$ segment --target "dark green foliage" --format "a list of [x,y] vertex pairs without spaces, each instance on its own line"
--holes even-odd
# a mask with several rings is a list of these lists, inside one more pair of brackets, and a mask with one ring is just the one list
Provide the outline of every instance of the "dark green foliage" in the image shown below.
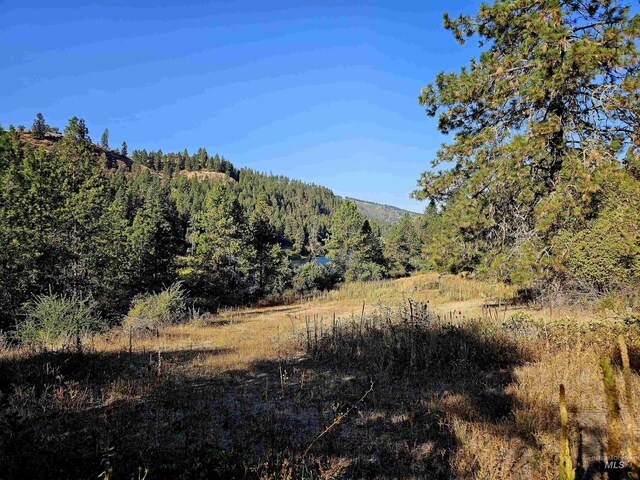
[[[181,279],[191,301],[206,309],[242,304],[265,297],[279,297],[294,288],[299,292],[328,289],[338,280],[377,279],[388,275],[379,229],[363,218],[352,203],[342,201],[326,188],[246,169],[238,170],[221,155],[210,156],[204,148],[194,154],[135,151],[132,170],[118,168],[105,157],[104,148],[108,148],[108,130],[102,136],[103,150],[92,144],[85,121],[73,116],[61,136],[50,137],[46,143],[25,142],[18,130],[0,131],[0,235],[0,327],[6,328],[22,319],[23,305],[37,295],[69,296],[73,298],[91,298],[97,316],[115,323],[125,314],[134,298],[149,298]],[[310,263],[294,273],[290,253],[314,259],[325,254],[324,243],[334,261],[332,269]],[[192,175],[182,170],[215,171],[226,175]]]
[[187,239],[190,245],[188,255],[183,258],[180,274],[186,285],[202,306],[209,308],[236,303],[250,293],[250,273],[253,266],[252,261],[255,256],[243,210],[225,185],[217,185],[207,196],[204,210],[195,216]]
[[422,246],[422,242],[419,235],[419,228],[416,224],[417,219],[412,219],[409,214],[405,214],[398,223],[392,226],[384,239],[386,256],[389,262],[391,276],[404,276],[416,271],[419,267],[419,262]]
[[223,173],[235,181],[232,185],[240,203],[249,216],[257,207],[258,199],[263,199],[269,206],[266,216],[273,229],[277,242],[299,254],[322,255],[322,241],[326,237],[330,222],[329,218],[342,201],[327,188],[308,184],[281,176],[268,175],[245,168],[239,170],[230,162],[218,154],[210,156],[204,148],[200,148],[195,155],[190,155],[186,150],[180,153],[165,153],[158,151],[135,150],[132,155],[134,162],[157,172],[163,172],[173,176],[171,181],[180,209],[185,212],[201,209],[207,192],[215,182],[203,182],[175,174],[183,171],[199,171]]
[[360,233],[360,244],[356,246],[353,256],[349,259],[345,273],[345,279],[349,281],[364,280],[379,280],[387,276],[387,263],[383,253],[383,248],[379,234],[374,232],[371,227],[369,221],[365,219],[362,225]]
[[293,282],[293,286],[295,293],[301,294],[311,292],[328,290],[332,288],[337,281],[336,275],[329,270],[325,265],[316,264],[315,262],[308,262],[297,269]]
[[332,222],[329,237],[326,243],[327,253],[337,272],[349,281],[356,280],[371,280],[384,278],[387,274],[386,260],[383,255],[382,244],[379,235],[373,231],[368,221],[364,219],[353,202],[344,201],[332,217]]
[[269,207],[267,214],[269,222],[273,227],[276,238],[282,245],[291,246],[296,253],[311,253],[318,256],[322,254],[321,241],[326,238],[330,222],[330,216],[342,202],[328,188],[307,184],[281,176],[265,175],[249,169],[240,169],[239,174],[239,180],[235,187],[238,192],[239,201],[248,212],[253,212],[256,208],[258,199],[262,198],[268,203]]
[[33,123],[32,129],[31,130],[35,138],[40,139],[44,138],[46,134],[49,130],[49,128],[46,123],[42,114],[43,113],[38,113],[36,118]]
[[[476,16],[445,17],[445,25],[461,43],[475,36],[486,49],[459,73],[442,73],[422,91],[419,100],[429,115],[437,115],[440,132],[454,135],[452,141],[440,150],[432,166],[451,165],[451,167],[424,173],[416,197],[432,199],[442,207],[437,219],[441,231],[429,233],[426,251],[429,263],[450,271],[474,270],[513,283],[538,282],[542,284],[574,274],[585,287],[602,289],[614,283],[628,283],[632,277],[622,271],[632,264],[637,241],[630,239],[638,228],[637,218],[625,217],[633,225],[624,239],[596,238],[613,220],[611,208],[605,208],[608,197],[625,183],[637,191],[638,138],[637,133],[639,96],[637,40],[640,34],[640,16],[631,16],[627,7],[616,1],[586,2],[547,0],[496,0],[491,5],[483,4]],[[593,246],[597,259],[593,262],[586,257]],[[602,279],[605,270],[615,279]],[[636,283],[640,277],[630,273]]]
[[0,322],[4,327],[17,319],[22,305],[35,295],[52,293],[82,297],[92,297],[100,314],[107,316],[125,311],[131,297],[139,292],[156,289],[175,280],[175,256],[184,245],[182,227],[173,202],[156,177],[141,175],[127,178],[122,171],[110,171],[105,169],[88,137],[88,132],[82,120],[73,118],[65,130],[65,134],[52,151],[35,150],[22,142],[16,132],[0,132],[0,232],[3,248],[0,252]]
[[104,149],[109,149],[109,131],[107,127],[103,132],[101,138],[100,146]]
[[254,269],[254,276],[256,284],[256,291],[257,295],[272,294],[282,294],[289,285],[292,273],[288,256],[278,243],[274,228],[269,219],[269,215],[272,208],[267,198],[263,195],[258,200],[249,220],[249,232],[252,239],[255,252]]

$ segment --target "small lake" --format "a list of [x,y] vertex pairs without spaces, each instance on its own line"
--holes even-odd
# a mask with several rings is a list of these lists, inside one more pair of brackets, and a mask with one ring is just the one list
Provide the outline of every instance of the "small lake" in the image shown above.
[[314,261],[318,265],[324,265],[328,264],[331,260],[325,256],[319,256],[314,259],[308,258],[300,258],[292,260],[291,262],[295,267],[299,267],[303,265],[312,261]]

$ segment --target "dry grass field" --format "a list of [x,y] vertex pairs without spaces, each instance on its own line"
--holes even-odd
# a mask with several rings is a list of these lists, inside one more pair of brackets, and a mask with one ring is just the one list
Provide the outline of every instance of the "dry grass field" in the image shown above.
[[[602,356],[611,357],[621,398],[625,391],[615,339],[622,333],[630,349],[632,371],[630,383],[634,398],[640,398],[638,321],[633,315],[566,306],[543,307],[515,302],[516,289],[455,277],[426,274],[393,281],[347,284],[336,290],[290,304],[230,310],[164,329],[159,335],[133,338],[122,329],[86,341],[85,353],[7,350],[0,353],[0,479],[25,478],[401,478],[550,479],[559,477],[558,460],[560,431],[559,384],[566,386],[569,446],[577,478],[602,478],[602,460],[608,444],[607,407],[599,362]],[[636,414],[622,401],[621,422],[625,427]],[[630,440],[623,434],[623,452]]]

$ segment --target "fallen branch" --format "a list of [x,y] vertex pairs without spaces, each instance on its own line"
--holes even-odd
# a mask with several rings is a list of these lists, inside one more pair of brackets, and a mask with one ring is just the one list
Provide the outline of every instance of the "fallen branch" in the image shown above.
[[306,449],[303,454],[303,456],[306,456],[315,443],[337,425],[360,403],[366,398],[368,394],[372,392],[374,387],[374,383],[371,379],[371,383],[369,388],[360,399],[356,402],[344,412],[337,416],[330,425],[326,427],[324,431],[317,437],[313,441]]

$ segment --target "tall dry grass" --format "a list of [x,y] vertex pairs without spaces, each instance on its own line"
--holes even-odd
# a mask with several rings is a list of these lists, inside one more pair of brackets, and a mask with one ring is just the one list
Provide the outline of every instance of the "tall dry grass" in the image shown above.
[[[235,309],[187,323],[165,326],[158,334],[133,338],[123,329],[95,337],[83,354],[8,349],[0,352],[0,462],[3,478],[61,476],[82,478],[109,472],[114,477],[183,478],[220,476],[226,478],[559,478],[561,419],[560,385],[565,385],[566,439],[576,478],[599,474],[607,447],[609,426],[600,358],[611,358],[611,375],[620,399],[621,453],[631,456],[637,413],[628,399],[640,395],[638,326],[618,318],[598,318],[598,312],[584,312],[573,322],[570,310],[549,312],[514,304],[515,289],[456,277],[427,274],[393,281],[349,284],[295,304]],[[622,333],[629,348],[626,360],[615,340]]]

